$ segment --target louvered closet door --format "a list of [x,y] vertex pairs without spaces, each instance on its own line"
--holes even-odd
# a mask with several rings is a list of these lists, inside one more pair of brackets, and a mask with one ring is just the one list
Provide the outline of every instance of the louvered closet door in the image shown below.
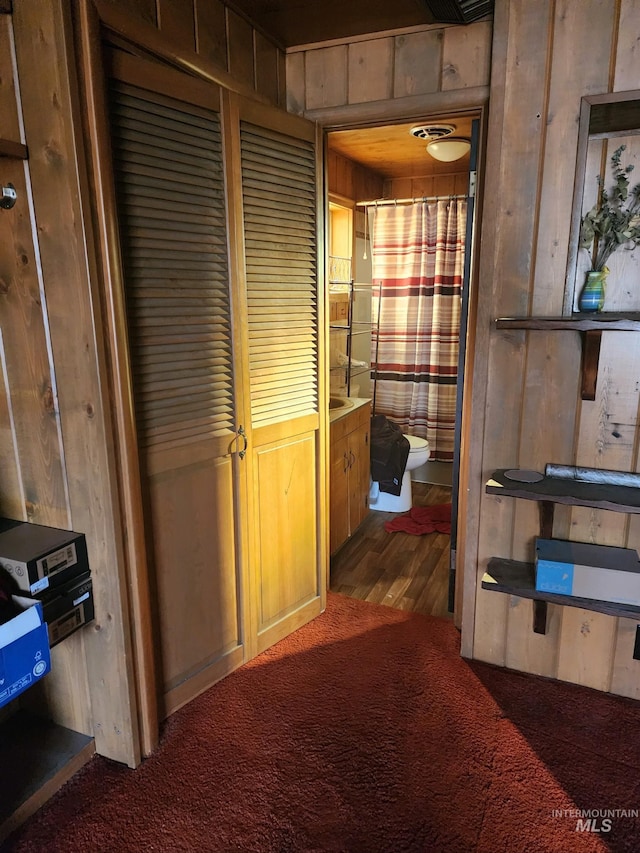
[[[237,466],[235,435],[233,332],[231,321],[223,159],[219,113],[201,106],[202,97],[190,98],[189,78],[179,77],[180,101],[142,87],[112,79],[110,104],[112,137],[137,430],[146,498],[146,521],[158,643],[157,647],[167,714],[243,661],[235,510]],[[206,99],[215,102],[216,88],[207,90]]]
[[241,112],[240,138],[250,394],[253,506],[253,573],[258,646],[261,650],[317,614],[323,605],[325,548],[321,507],[324,494],[320,435],[319,392],[321,323],[318,276],[316,137],[313,124],[248,104]]

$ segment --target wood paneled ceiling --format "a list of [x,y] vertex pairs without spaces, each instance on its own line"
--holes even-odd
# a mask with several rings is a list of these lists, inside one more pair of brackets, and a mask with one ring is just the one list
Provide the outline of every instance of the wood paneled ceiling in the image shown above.
[[232,4],[285,47],[319,42],[406,27],[433,24],[436,20],[425,0],[233,0]]
[[452,135],[470,138],[472,118],[467,115],[424,120],[415,120],[410,123],[332,132],[328,136],[329,147],[341,155],[366,167],[386,178],[394,178],[449,174],[469,171],[469,155],[457,161],[445,163],[436,160],[427,153],[425,141],[414,137],[409,132],[412,127],[423,124],[452,124],[456,129]]

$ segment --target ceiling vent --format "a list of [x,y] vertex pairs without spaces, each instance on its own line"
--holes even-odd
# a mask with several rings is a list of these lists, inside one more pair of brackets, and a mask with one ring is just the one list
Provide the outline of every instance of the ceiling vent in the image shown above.
[[409,132],[413,136],[420,139],[429,140],[434,140],[449,135],[455,131],[455,126],[447,124],[443,124],[439,125],[420,125],[412,127]]
[[427,6],[437,22],[467,24],[493,14],[494,0],[424,0]]

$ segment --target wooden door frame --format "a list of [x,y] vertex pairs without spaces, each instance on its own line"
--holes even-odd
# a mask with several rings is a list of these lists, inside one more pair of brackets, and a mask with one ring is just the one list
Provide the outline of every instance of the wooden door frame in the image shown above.
[[[304,111],[304,117],[320,122],[326,135],[336,131],[362,129],[415,121],[420,122],[437,120],[438,115],[471,114],[479,121],[478,161],[471,256],[465,375],[463,381],[463,400],[461,418],[460,470],[458,484],[458,515],[465,517],[465,524],[458,527],[457,568],[462,570],[456,573],[454,622],[457,628],[465,628],[462,640],[462,655],[472,658],[477,580],[476,561],[472,557],[477,554],[479,535],[479,512],[470,508],[479,507],[482,483],[475,474],[471,431],[476,332],[479,300],[480,246],[489,98],[489,86],[448,93],[444,92],[412,97],[410,109],[404,106],[401,99],[388,101],[382,109],[380,101],[369,104],[360,104]],[[325,191],[325,202],[329,196]]]
[[106,372],[113,412],[115,453],[118,461],[118,482],[124,538],[125,560],[130,593],[128,621],[133,644],[135,681],[138,704],[139,739],[138,751],[144,756],[150,755],[159,743],[159,708],[151,616],[150,589],[143,510],[142,489],[127,337],[126,311],[109,129],[107,123],[106,82],[103,64],[101,20],[92,0],[75,0],[74,10],[76,43],[81,89],[83,126],[91,184],[95,238],[107,348]]

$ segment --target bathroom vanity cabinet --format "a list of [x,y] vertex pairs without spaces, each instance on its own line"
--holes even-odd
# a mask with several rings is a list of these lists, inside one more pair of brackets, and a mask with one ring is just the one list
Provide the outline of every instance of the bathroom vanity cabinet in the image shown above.
[[331,416],[330,431],[330,551],[332,555],[349,538],[365,518],[369,510],[370,456],[369,434],[370,430],[371,404],[369,400],[349,400],[350,405],[336,411]]

